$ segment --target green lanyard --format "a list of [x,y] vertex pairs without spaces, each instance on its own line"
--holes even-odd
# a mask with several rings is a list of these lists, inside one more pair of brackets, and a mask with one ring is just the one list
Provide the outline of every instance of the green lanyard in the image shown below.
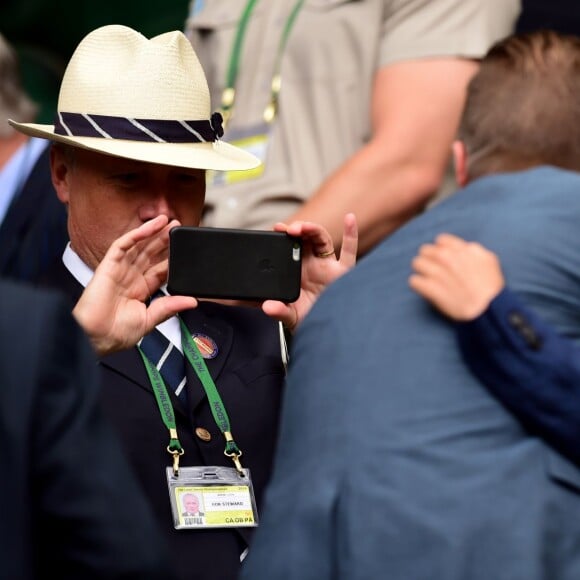
[[168,429],[170,434],[170,441],[167,450],[173,457],[173,472],[176,477],[179,471],[179,457],[185,453],[178,438],[174,413],[164,380],[156,367],[148,358],[138,344],[137,348],[142,358],[154,392],[158,406],[160,410],[163,422]]
[[[184,323],[179,316],[181,331],[181,342],[185,356],[193,368],[202,383],[207,395],[215,422],[224,436],[226,443],[224,454],[232,459],[239,474],[245,476],[239,457],[243,454],[234,441],[231,431],[229,418],[218,391],[203,358]],[[138,345],[137,348],[143,360],[161,413],[162,419],[170,434],[170,440],[167,450],[173,457],[173,472],[176,477],[179,472],[179,457],[183,455],[184,451],[178,438],[174,413],[164,380],[156,367],[147,357]]]
[[[226,77],[226,87],[222,94],[221,111],[225,126],[233,114],[235,96],[235,85],[238,75],[243,42],[246,33],[248,22],[258,0],[249,0],[242,14],[235,36]],[[279,97],[281,86],[281,76],[280,72],[282,59],[289,35],[298,14],[305,0],[297,0],[285,24],[278,48],[271,85],[270,101],[264,111],[263,117],[267,123],[271,123],[277,114]]]

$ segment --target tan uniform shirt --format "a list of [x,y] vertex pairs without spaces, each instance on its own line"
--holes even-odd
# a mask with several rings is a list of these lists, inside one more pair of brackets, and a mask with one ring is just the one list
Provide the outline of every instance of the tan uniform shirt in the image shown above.
[[[290,32],[281,60],[281,87],[278,114],[271,125],[262,174],[256,177],[253,173],[216,176],[225,183],[218,184],[209,176],[203,225],[267,229],[293,213],[312,193],[327,176],[366,143],[371,135],[370,109],[374,75],[379,68],[397,61],[435,57],[480,58],[492,43],[511,33],[520,9],[520,0],[305,0]],[[230,142],[239,131],[248,134],[263,133],[263,113],[269,102],[272,78],[283,32],[297,0],[260,0],[252,13],[242,45],[233,116],[227,126],[224,139]],[[204,0],[203,7],[194,14],[195,2],[191,4],[192,14],[186,23],[186,31],[207,74],[214,109],[219,109],[237,27],[247,0]]]

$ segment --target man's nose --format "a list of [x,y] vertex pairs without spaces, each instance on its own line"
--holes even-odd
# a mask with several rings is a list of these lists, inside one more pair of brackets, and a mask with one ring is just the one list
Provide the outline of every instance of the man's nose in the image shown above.
[[145,201],[141,206],[140,212],[141,214],[141,218],[145,220],[151,219],[159,215],[165,215],[171,219],[175,216],[171,206],[169,191],[165,188],[158,188],[160,189],[151,190]]
[[163,191],[157,192],[154,197],[154,203],[157,209],[159,214],[163,213],[168,215],[170,210],[171,204],[170,204],[168,191],[164,190]]

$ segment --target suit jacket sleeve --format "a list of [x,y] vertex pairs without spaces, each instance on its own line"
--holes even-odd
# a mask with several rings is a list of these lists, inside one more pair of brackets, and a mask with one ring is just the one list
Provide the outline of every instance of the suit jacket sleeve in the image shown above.
[[571,340],[559,334],[522,303],[516,294],[506,288],[493,301],[487,311],[473,321],[457,325],[457,336],[463,357],[470,369],[505,406],[531,431],[535,433],[573,462],[580,466],[580,348]]

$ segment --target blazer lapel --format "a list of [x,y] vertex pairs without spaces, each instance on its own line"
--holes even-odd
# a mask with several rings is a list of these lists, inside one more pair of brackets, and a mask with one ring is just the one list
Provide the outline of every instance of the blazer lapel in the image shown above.
[[[203,302],[200,302],[198,308],[182,313],[182,319],[192,335],[200,334],[200,338],[207,337],[217,345],[217,351],[214,357],[204,359],[212,378],[216,382],[223,370],[232,348],[233,338],[233,328],[225,321],[207,315],[204,311]],[[190,364],[186,364],[188,406],[193,410],[206,396],[203,386],[197,375]]]
[[106,356],[101,359],[101,363],[103,366],[113,370],[119,374],[130,380],[146,390],[153,392],[151,384],[143,362],[136,347],[130,349],[117,352]]
[[[156,397],[143,361],[137,347],[115,353],[106,356],[101,359],[101,365],[110,369],[123,376],[140,387],[151,393],[152,397]],[[174,393],[171,389],[168,389],[169,396],[175,413],[187,416],[189,411],[184,404]]]
[[[231,326],[222,320],[207,316],[201,304],[198,308],[181,313],[181,317],[192,335],[198,334],[215,342],[217,349],[215,357],[204,359],[212,378],[216,382],[223,369],[232,347],[233,339],[233,330]],[[154,395],[149,378],[142,360],[136,347],[128,350],[114,353],[103,358],[100,363],[114,370]],[[185,416],[192,412],[207,396],[200,380],[191,365],[186,363],[187,391],[187,407],[170,391],[170,395],[175,412]]]

